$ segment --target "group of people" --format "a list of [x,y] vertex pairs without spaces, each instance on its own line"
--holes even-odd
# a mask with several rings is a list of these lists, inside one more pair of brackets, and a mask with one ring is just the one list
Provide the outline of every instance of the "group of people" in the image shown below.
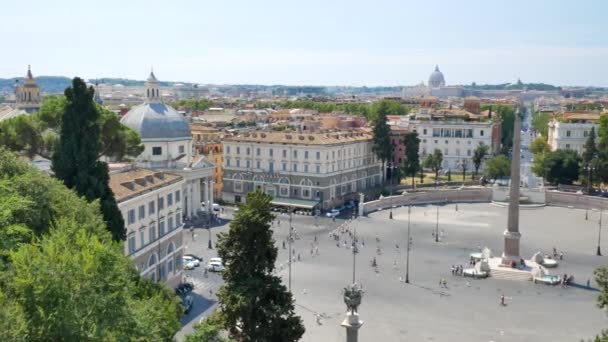
[[463,266],[464,265],[452,265],[451,270],[452,275],[458,275],[462,276],[464,271]]

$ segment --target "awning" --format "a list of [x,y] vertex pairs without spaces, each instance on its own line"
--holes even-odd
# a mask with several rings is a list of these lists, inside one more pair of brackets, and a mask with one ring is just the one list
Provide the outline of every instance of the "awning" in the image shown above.
[[279,206],[291,207],[298,208],[308,209],[312,209],[320,203],[316,201],[303,200],[299,199],[281,198],[274,198],[271,202],[271,204]]

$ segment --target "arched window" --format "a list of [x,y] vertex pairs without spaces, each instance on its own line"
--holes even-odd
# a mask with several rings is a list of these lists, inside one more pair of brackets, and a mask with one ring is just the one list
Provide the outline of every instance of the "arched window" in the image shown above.
[[150,89],[147,89],[147,96],[149,99],[150,95]]
[[152,267],[153,266],[156,264],[157,260],[156,254],[155,253],[153,254],[149,257],[148,266],[148,267]]

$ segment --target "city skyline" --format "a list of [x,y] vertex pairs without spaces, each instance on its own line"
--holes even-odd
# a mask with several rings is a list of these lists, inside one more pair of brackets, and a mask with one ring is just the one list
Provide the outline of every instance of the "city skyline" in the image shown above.
[[602,34],[608,27],[601,17],[608,5],[599,1],[582,1],[574,5],[564,1],[539,1],[532,4],[522,1],[498,4],[475,1],[453,4],[447,1],[417,2],[384,1],[372,4],[358,1],[337,1],[329,4],[314,0],[300,7],[277,1],[266,1],[261,5],[247,2],[213,3],[181,2],[178,6],[157,1],[123,3],[112,0],[94,4],[73,4],[63,1],[50,4],[41,1],[5,4],[0,25],[5,47],[15,46],[0,65],[0,78],[22,76],[29,63],[36,75],[80,76],[86,78],[116,77],[143,80],[153,66],[160,80],[213,84],[253,84],[375,86],[416,85],[427,80],[436,63],[440,66],[448,85],[477,83],[482,84],[514,83],[519,78],[524,82],[572,86],[608,86],[608,37]]

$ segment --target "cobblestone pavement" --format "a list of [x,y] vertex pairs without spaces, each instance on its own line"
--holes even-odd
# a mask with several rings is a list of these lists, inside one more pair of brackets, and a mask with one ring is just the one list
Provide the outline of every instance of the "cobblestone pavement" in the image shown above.
[[[393,220],[388,220],[389,210],[379,211],[351,222],[343,218],[335,220],[294,215],[293,226],[298,237],[293,241],[292,290],[296,299],[296,311],[304,320],[306,331],[302,341],[345,341],[345,333],[340,324],[344,318],[345,309],[341,290],[352,281],[353,269],[352,238],[347,231],[356,232],[358,243],[355,277],[363,286],[365,292],[360,310],[361,319],[365,322],[359,333],[362,341],[575,341],[593,336],[608,324],[605,314],[595,307],[596,291],[580,287],[561,288],[523,282],[493,279],[475,280],[451,275],[451,265],[466,265],[470,253],[486,245],[498,256],[502,251],[502,234],[506,226],[506,209],[486,204],[458,204],[439,207],[439,228],[441,240],[438,244],[433,239],[436,222],[436,206],[418,206],[412,208],[411,223],[412,249],[410,255],[410,284],[404,284],[407,208],[393,208]],[[539,250],[548,253],[554,248],[564,252],[565,259],[555,271],[558,275],[572,274],[577,282],[584,284],[591,278],[594,267],[606,264],[608,258],[595,256],[599,212],[590,212],[588,221],[584,221],[585,211],[547,207],[521,211],[521,252],[526,259]],[[278,250],[277,272],[288,285],[288,243],[283,249],[289,231],[287,216],[279,216],[273,227]],[[205,280],[201,270],[192,271],[192,279],[200,283],[195,292],[201,294],[204,307],[190,319],[190,325],[213,310],[213,295],[209,297],[208,288],[216,289],[222,282],[216,274]],[[207,230],[195,229],[195,242],[189,242],[188,251],[208,258],[215,255],[215,250],[207,250]],[[213,244],[216,232],[228,229],[225,224],[212,229]],[[503,293],[508,304],[503,307],[498,304]],[[447,287],[438,286],[440,278],[447,279]],[[378,262],[377,270],[370,266],[373,258]],[[323,317],[318,324],[315,319],[315,314]],[[329,234],[338,232],[338,241]],[[231,214],[227,213],[224,218],[229,219]]]

